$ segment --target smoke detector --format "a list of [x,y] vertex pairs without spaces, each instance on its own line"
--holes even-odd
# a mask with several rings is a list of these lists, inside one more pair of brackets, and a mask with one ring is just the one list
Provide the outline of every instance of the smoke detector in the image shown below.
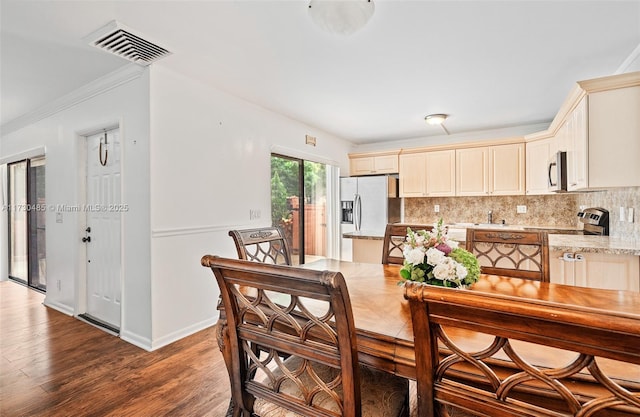
[[128,60],[142,66],[147,66],[156,61],[171,54],[169,50],[157,44],[146,39],[138,33],[114,20],[84,38],[91,46],[101,49],[107,52]]

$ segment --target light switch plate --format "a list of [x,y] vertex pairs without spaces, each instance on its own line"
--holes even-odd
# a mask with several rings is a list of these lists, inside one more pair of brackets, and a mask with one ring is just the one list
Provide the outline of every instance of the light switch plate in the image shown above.
[[517,213],[519,214],[523,214],[527,213],[527,206],[525,205],[517,205]]
[[626,220],[625,207],[620,206],[620,220],[621,222],[625,222]]
[[635,222],[634,221],[634,208],[629,207],[627,211],[627,221],[631,223]]

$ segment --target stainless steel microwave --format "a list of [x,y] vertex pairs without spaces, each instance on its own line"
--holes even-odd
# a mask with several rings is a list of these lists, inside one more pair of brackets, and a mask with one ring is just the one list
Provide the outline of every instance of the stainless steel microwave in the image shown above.
[[563,151],[558,151],[553,155],[548,164],[548,187],[549,191],[558,192],[567,192],[567,152]]

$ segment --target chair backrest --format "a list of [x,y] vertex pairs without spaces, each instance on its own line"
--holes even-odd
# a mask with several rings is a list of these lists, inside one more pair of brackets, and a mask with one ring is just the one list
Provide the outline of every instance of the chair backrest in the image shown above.
[[276,226],[250,229],[236,230],[229,231],[229,235],[233,238],[239,258],[240,259],[263,263],[292,265],[292,262],[288,242],[281,228]]
[[399,224],[387,224],[384,237],[382,259],[382,264],[397,264],[402,265],[404,262],[403,250],[405,241],[407,236],[407,228],[411,228],[413,231],[424,230],[429,231],[433,229],[433,225],[407,224]]
[[[207,255],[202,258],[202,265],[212,269],[221,291],[228,322],[228,339],[232,365],[230,371],[232,395],[235,406],[241,409],[240,415],[250,415],[256,397],[306,416],[339,416],[358,417],[361,412],[359,367],[354,322],[347,288],[342,274],[336,272],[307,270],[294,267],[227,259]],[[258,357],[256,346],[264,353]],[[315,382],[319,376],[324,383]],[[282,357],[289,357],[284,363]]]
[[[593,417],[603,415],[640,416],[640,380],[628,381],[613,376],[617,369],[606,359],[614,359],[618,366],[634,369],[640,364],[640,320],[637,315],[630,316],[593,308],[588,301],[582,306],[469,290],[463,290],[432,286],[408,281],[405,285],[405,297],[409,300],[415,341],[418,409],[418,416],[440,415],[433,409],[452,406],[475,415],[488,416],[550,417],[567,416]],[[480,345],[469,345],[469,333],[479,332]],[[466,336],[456,339],[456,331]]]
[[482,273],[530,279],[549,283],[550,275],[548,236],[546,231],[530,231],[468,228],[466,234],[466,249],[477,257]]

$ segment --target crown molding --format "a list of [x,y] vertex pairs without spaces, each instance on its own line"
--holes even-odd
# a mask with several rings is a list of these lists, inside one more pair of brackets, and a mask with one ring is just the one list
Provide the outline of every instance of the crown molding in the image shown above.
[[133,64],[128,64],[73,91],[53,101],[23,115],[3,124],[0,128],[0,132],[4,135],[16,131],[64,110],[119,86],[123,84],[138,78],[143,74],[146,68]]
[[357,153],[349,153],[348,156],[350,158],[369,157],[376,156],[390,156],[399,155],[401,151],[400,149],[394,149],[396,150],[378,151],[369,152]]
[[640,85],[640,71],[632,72],[614,75],[588,80],[578,82],[578,85],[589,94],[608,90],[624,88]]

